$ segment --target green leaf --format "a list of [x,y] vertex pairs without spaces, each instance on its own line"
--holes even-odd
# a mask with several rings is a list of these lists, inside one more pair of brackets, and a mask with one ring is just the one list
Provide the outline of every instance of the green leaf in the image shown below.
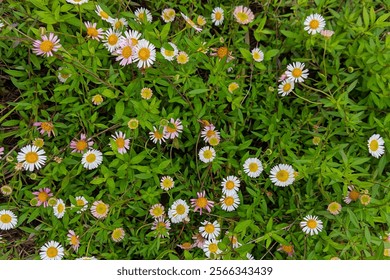
[[272,239],[273,239],[279,243],[283,245],[289,245],[289,244],[285,239],[278,235],[274,233],[271,233],[270,235]]
[[106,181],[106,178],[98,177],[96,178],[95,178],[89,183],[94,184],[96,185],[101,184]]
[[253,220],[245,220],[240,222],[239,222],[236,227],[235,226],[234,232],[240,233],[241,232],[245,232],[249,225],[253,224]]
[[119,102],[118,101],[115,107],[115,110],[117,118],[119,119],[123,116],[124,110],[124,103],[121,99]]
[[166,23],[162,29],[160,36],[161,36],[161,41],[165,41],[169,33],[171,25],[172,24],[168,23],[167,24]]
[[368,28],[370,22],[369,17],[368,11],[367,11],[366,7],[363,7],[363,19],[365,27]]
[[115,98],[117,97],[114,92],[109,89],[104,89],[102,93],[102,95],[108,98]]
[[209,89],[194,89],[187,93],[188,96],[192,96],[196,95],[209,91]]

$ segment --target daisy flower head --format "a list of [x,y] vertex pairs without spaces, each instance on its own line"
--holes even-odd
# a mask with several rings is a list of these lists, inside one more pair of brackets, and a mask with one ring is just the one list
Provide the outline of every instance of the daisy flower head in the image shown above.
[[287,68],[286,74],[288,79],[296,83],[300,83],[307,79],[308,75],[308,69],[304,69],[305,65],[304,63],[298,62],[293,62],[293,63],[288,65]]
[[163,10],[162,13],[161,17],[165,23],[171,22],[174,21],[176,14],[175,10],[171,8],[167,8]]
[[49,36],[43,35],[41,36],[41,40],[35,40],[33,43],[33,51],[36,55],[40,55],[48,57],[53,56],[53,52],[57,52],[62,46],[61,47],[60,41],[57,36],[50,32]]
[[84,196],[77,196],[76,198],[75,196],[76,205],[73,205],[72,203],[71,207],[81,207],[81,209],[76,212],[79,214],[82,212],[86,211],[88,207],[88,202],[85,198]]
[[225,58],[226,56],[226,62],[229,62],[235,58],[232,55],[232,51],[229,51],[228,47],[224,46],[221,47],[217,48],[218,49],[212,48],[213,53],[212,51],[210,54],[210,56],[216,56],[221,60]]
[[201,148],[199,152],[199,158],[202,162],[207,163],[211,162],[215,159],[216,155],[216,153],[213,147],[208,146],[204,146],[206,147]]
[[167,137],[167,139],[173,139],[179,136],[179,132],[180,134],[183,130],[183,126],[179,118],[175,120],[176,119],[171,118],[167,125],[164,128],[164,132],[166,133]]
[[181,244],[178,244],[177,247],[181,248],[183,250],[190,250],[195,247],[194,244],[193,244],[189,242],[185,242]]
[[102,96],[103,95],[98,94],[96,96],[95,94],[92,98],[92,103],[95,105],[100,105],[104,100]]
[[233,82],[229,84],[228,89],[229,92],[232,93],[237,89],[239,88],[239,84],[235,82]]
[[317,234],[322,231],[323,227],[321,219],[320,221],[317,216],[307,215],[308,216],[304,217],[304,221],[300,222],[300,225],[304,233],[312,235]]
[[66,209],[65,205],[62,199],[58,199],[57,198],[56,203],[53,207],[54,213],[55,216],[60,219],[61,218],[64,216]]
[[365,206],[366,206],[370,203],[371,199],[371,196],[366,193],[367,194],[362,194],[359,199],[360,199],[361,204]]
[[249,177],[256,178],[260,176],[260,175],[263,170],[263,166],[260,160],[256,158],[248,158],[244,163],[243,167],[244,171]]
[[128,23],[126,19],[124,18],[114,18],[116,19],[112,19],[111,22],[113,28],[119,30],[117,29],[122,29],[124,27],[128,26]]
[[183,17],[187,24],[191,26],[193,28],[198,32],[201,32],[202,30],[202,28],[196,25],[189,17],[185,15],[181,12],[181,16]]
[[121,61],[118,63],[122,66],[125,66],[131,64],[133,61],[133,53],[134,49],[133,45],[130,44],[126,41],[128,40],[122,40],[119,47],[115,52],[116,56],[117,54],[116,61]]
[[295,251],[294,250],[294,246],[292,245],[285,245],[281,244],[279,248],[276,250],[281,251],[287,254],[289,256],[287,257],[292,257]]
[[39,148],[42,148],[44,145],[44,140],[41,138],[35,138],[32,143],[34,147],[35,146]]
[[214,135],[215,136],[211,136],[208,141],[208,142],[211,146],[215,146],[219,144],[221,139],[220,140],[220,136]]
[[335,202],[331,202],[328,206],[327,208],[328,212],[329,212],[333,215],[338,215],[341,211],[342,207],[339,203]]
[[293,90],[295,85],[293,81],[288,79],[287,79],[283,81],[282,82],[278,87],[278,94],[283,95],[281,96],[286,96]]
[[150,98],[153,96],[153,92],[151,88],[148,88],[146,87],[142,89],[140,95],[141,93],[141,97],[146,100],[152,99]]
[[74,153],[78,152],[79,153],[83,153],[86,149],[91,148],[94,143],[89,137],[87,140],[86,134],[81,133],[80,138],[81,139],[72,140],[70,144],[70,148],[73,150],[70,152]]
[[334,32],[335,31],[329,30],[322,30],[320,33],[321,35],[327,39],[328,39],[333,36]]
[[217,7],[213,9],[211,16],[212,22],[217,26],[221,25],[223,23],[224,17],[224,10],[222,8],[218,7]]
[[158,142],[160,145],[163,141],[164,143],[168,137],[165,131],[165,129],[157,129],[157,128],[153,126],[153,131],[149,132],[150,139],[156,144]]
[[87,37],[88,37],[95,40],[100,41],[103,37],[103,29],[101,28],[98,29],[96,26],[97,26],[97,23],[92,23],[88,21],[83,23],[85,24],[87,31]]
[[138,62],[137,67],[140,68],[146,68],[152,66],[156,58],[156,51],[155,46],[148,41],[144,39],[141,39],[135,47],[134,50],[133,61]]
[[164,219],[164,217],[160,217],[156,219],[155,220],[151,229],[155,231],[157,237],[164,238],[169,236],[169,231],[171,227],[170,226],[171,224],[169,220]]
[[242,244],[238,242],[238,240],[237,235],[233,234],[231,234],[227,231],[225,235],[229,237],[228,238],[231,244],[232,248],[236,249],[237,248],[241,247],[242,245]]
[[214,202],[207,199],[205,195],[205,191],[201,191],[203,192],[197,192],[197,198],[191,199],[191,206],[194,207],[194,211],[195,213],[198,209],[200,213],[200,215],[202,215],[202,210],[204,209],[208,211],[210,213],[212,209],[214,206]]
[[41,150],[37,147],[32,145],[28,145],[24,147],[23,147],[17,156],[17,160],[18,162],[23,164],[23,167],[25,170],[34,171],[34,169],[40,169],[45,163],[47,158],[44,150]]
[[169,49],[162,47],[161,49],[161,53],[165,59],[169,61],[173,61],[175,57],[176,57],[178,53],[178,49],[176,45],[174,43],[170,42],[167,44],[169,44],[171,49]]
[[64,254],[64,250],[62,246],[58,242],[54,241],[50,241],[46,243],[40,248],[40,256],[42,260],[60,260],[63,258]]
[[109,210],[109,205],[100,200],[98,200],[93,203],[90,210],[92,215],[96,218],[99,219],[103,219],[107,217]]
[[204,126],[201,132],[201,135],[204,141],[208,143],[210,142],[211,137],[215,137],[220,138],[220,134],[219,131],[216,130],[214,125],[213,124],[209,124],[209,125]]
[[50,189],[48,188],[40,188],[38,191],[31,193],[36,196],[37,202],[36,206],[38,206],[42,205],[45,207],[49,206],[48,205],[48,202],[49,198],[53,196]]
[[104,32],[104,40],[103,38],[104,45],[107,49],[109,52],[113,53],[119,48],[121,43],[123,39],[121,33],[113,28],[110,28]]
[[122,132],[120,131],[116,131],[114,136],[113,134],[112,137],[116,145],[118,153],[120,154],[124,154],[129,148],[130,139],[126,139],[126,135]]
[[170,219],[172,223],[179,223],[183,221],[183,220],[187,218],[189,211],[189,207],[187,203],[183,200],[181,199],[177,199],[172,205],[168,211],[168,216]]
[[312,14],[307,17],[304,22],[304,30],[308,32],[310,34],[314,35],[321,32],[324,28],[326,23],[324,18],[319,14],[315,13],[317,14]]
[[153,218],[157,219],[157,218],[165,216],[165,209],[163,205],[159,203],[158,204],[154,204],[150,209],[149,212],[152,216]]
[[66,0],[66,2],[77,5],[81,5],[88,2],[88,0]]
[[118,228],[114,229],[111,235],[111,239],[115,242],[119,242],[123,240],[125,236],[125,232],[123,228]]
[[218,248],[218,243],[221,241],[219,240],[212,239],[210,240],[205,240],[203,247],[203,251],[204,251],[206,256],[209,258],[213,255],[213,256],[217,256],[223,252]]
[[10,210],[6,210],[2,209],[4,210],[0,210],[0,230],[9,230],[15,228],[16,224],[17,224],[18,220],[17,216],[11,211]]
[[71,78],[71,74],[66,72],[66,69],[65,71],[61,71],[63,70],[63,67],[61,67],[57,70],[59,70],[58,75],[59,76],[57,76],[60,81],[60,82],[65,83],[70,76]]
[[189,58],[188,54],[184,51],[180,51],[180,53],[179,51],[176,57],[176,60],[178,64],[183,64],[181,65],[188,63],[189,59]]
[[54,130],[54,126],[52,122],[36,122],[32,125],[38,127],[40,128],[38,128],[41,135],[44,135],[44,133],[48,133],[46,134],[50,137],[52,133],[54,137],[55,135]]
[[349,185],[348,188],[347,196],[344,198],[344,202],[348,204],[349,204],[353,201],[357,201],[360,197],[360,192],[356,190],[354,186],[353,185]]
[[172,177],[168,176],[163,176],[160,181],[160,185],[163,190],[167,191],[173,188],[174,186],[174,181]]
[[255,62],[259,62],[263,61],[264,57],[264,55],[263,50],[262,52],[259,48],[255,48],[251,51],[253,60],[257,61]]
[[151,23],[152,21],[152,16],[149,10],[142,7],[135,10],[134,15],[136,16],[136,20],[140,23],[143,23],[147,21],[147,22]]
[[197,23],[200,27],[204,27],[202,26],[206,25],[207,22],[204,16],[200,15],[198,15],[197,19]]
[[209,240],[217,238],[219,236],[221,229],[221,227],[217,220],[212,223],[210,222],[205,220],[205,221],[201,223],[203,225],[199,227],[199,231],[201,235],[205,238]]
[[79,236],[75,234],[76,233],[72,230],[69,230],[67,236],[67,238],[73,250],[77,252],[79,248],[80,244]]
[[291,185],[295,180],[294,172],[295,172],[291,165],[283,164],[278,164],[271,169],[270,174],[270,178],[273,183],[277,186],[284,187]]
[[220,201],[221,202],[221,206],[223,210],[229,212],[233,211],[238,208],[238,207],[240,203],[239,195],[238,197],[237,193],[233,193],[229,195],[224,194]]
[[254,15],[250,8],[242,6],[236,6],[233,12],[233,14],[237,22],[244,25],[250,23],[254,20]]
[[221,184],[222,188],[222,193],[226,195],[230,195],[234,194],[239,190],[240,184],[240,180],[235,176],[229,176],[225,178],[224,178]]
[[85,154],[84,152],[81,162],[85,169],[91,170],[96,168],[101,164],[103,160],[103,156],[101,152],[99,150],[93,149],[89,149]]
[[10,196],[12,194],[13,190],[13,188],[9,185],[4,185],[0,188],[0,192],[5,196]]
[[108,13],[103,10],[100,6],[101,5],[96,5],[96,8],[95,13],[96,11],[97,15],[99,15],[101,19],[108,22],[112,22],[112,18],[108,15]]
[[367,146],[368,145],[369,152],[373,157],[377,158],[381,157],[384,153],[385,152],[384,143],[385,143],[382,137],[378,134],[374,134],[369,138]]
[[130,129],[133,130],[137,129],[139,124],[139,120],[135,118],[133,118],[129,120],[127,124]]

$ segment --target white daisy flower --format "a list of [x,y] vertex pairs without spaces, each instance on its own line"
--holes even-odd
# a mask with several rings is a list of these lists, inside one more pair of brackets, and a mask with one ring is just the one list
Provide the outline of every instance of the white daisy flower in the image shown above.
[[213,240],[205,240],[203,247],[203,252],[204,250],[205,254],[208,258],[212,255],[217,256],[223,252],[218,248],[218,242],[219,244],[220,240],[211,239]]
[[204,220],[206,221],[200,223],[203,225],[199,227],[199,231],[202,236],[208,240],[215,239],[219,236],[221,229],[221,227],[217,220],[212,223],[211,222]]
[[228,212],[235,211],[233,210],[237,209],[240,203],[240,200],[238,195],[236,194],[238,193],[233,193],[229,195],[225,195],[220,199],[222,209]]
[[278,94],[281,94],[282,96],[286,96],[293,90],[295,85],[293,81],[288,79],[287,79],[283,81],[282,82],[278,87]]
[[125,41],[130,45],[135,46],[137,45],[140,39],[141,35],[142,34],[137,31],[133,30],[127,30],[129,31],[125,31],[123,39]]
[[65,205],[62,199],[57,199],[57,203],[53,206],[54,214],[57,218],[62,218],[64,216],[66,209]]
[[270,178],[271,180],[276,186],[285,187],[292,184],[295,180],[294,172],[295,172],[291,165],[283,164],[278,164],[271,169],[270,174]]
[[169,138],[167,134],[166,134],[164,129],[157,129],[157,128],[153,126],[153,131],[149,132],[149,136],[152,141],[156,144],[158,142],[160,145],[163,141],[164,142]]
[[164,48],[163,46],[161,49],[161,53],[166,60],[171,61],[176,57],[178,53],[178,49],[176,45],[170,42],[169,44],[172,48],[174,50],[169,50]]
[[76,204],[77,205],[73,205],[72,203],[71,207],[76,207],[74,206],[81,207],[81,209],[76,212],[79,214],[82,212],[86,211],[88,208],[88,201],[84,198],[86,197],[81,196],[77,196],[76,198],[75,196]]
[[187,16],[181,12],[181,16],[185,19],[186,23],[188,24],[198,32],[201,32],[202,30],[202,28],[198,26]]
[[176,13],[174,9],[170,8],[167,8],[162,11],[162,15],[161,16],[165,23],[171,22],[175,19]]
[[212,21],[216,26],[218,26],[222,24],[224,19],[224,10],[222,8],[218,7],[217,7],[215,8],[214,8],[211,15]]
[[54,241],[50,241],[46,243],[40,248],[40,256],[42,260],[60,260],[63,258],[64,254],[64,250],[63,248],[58,242]]
[[183,220],[187,218],[189,211],[189,207],[187,203],[183,200],[181,199],[177,199],[172,205],[168,211],[168,215],[171,220],[172,223],[179,223],[183,221]]
[[120,61],[119,65],[124,66],[132,63],[133,59],[133,49],[134,47],[130,44],[127,41],[123,40],[119,47],[115,52],[116,56],[117,54],[116,61]]
[[385,143],[382,137],[378,134],[374,134],[369,138],[368,143],[369,152],[373,157],[377,158],[381,157],[384,153],[385,152],[384,143]]
[[17,217],[12,211],[8,210],[0,210],[0,230],[8,230],[13,229],[16,225],[18,220]]
[[230,195],[235,194],[238,190],[240,186],[240,180],[235,176],[229,176],[225,178],[224,178],[221,184],[222,188],[222,193],[226,195]]
[[135,17],[136,15],[137,20],[139,23],[143,23],[145,20],[150,23],[152,22],[152,16],[149,10],[142,7],[140,8],[138,8],[134,13]]
[[324,18],[319,14],[311,14],[305,19],[304,24],[304,30],[308,31],[309,34],[315,35],[316,33],[320,33],[324,28],[326,23]]
[[103,9],[99,6],[101,5],[96,5],[96,9],[95,12],[99,15],[101,19],[108,22],[112,22],[113,19],[109,16],[107,12],[103,11]]
[[91,149],[84,153],[81,162],[83,164],[84,168],[89,169],[89,170],[97,168],[102,162],[103,161],[103,157],[101,152],[95,149]]
[[114,136],[113,134],[112,137],[116,144],[118,153],[120,154],[124,154],[129,149],[130,139],[126,139],[126,137],[125,133],[116,131]]
[[128,23],[126,19],[124,18],[114,18],[116,19],[112,19],[110,22],[113,28],[118,30],[119,29],[123,28],[124,27],[128,26]]
[[264,55],[263,50],[262,52],[259,48],[255,48],[251,51],[253,59],[257,62],[259,62],[263,61],[264,57]]
[[44,150],[41,150],[37,147],[33,145],[28,145],[24,147],[23,147],[17,156],[17,161],[23,164],[23,167],[25,170],[34,171],[34,169],[40,169],[45,163],[47,158]]
[[167,191],[173,188],[174,186],[174,181],[172,177],[168,176],[163,176],[160,181],[160,185],[162,189]]
[[152,66],[156,58],[156,53],[155,46],[148,41],[144,39],[143,39],[138,42],[134,49],[134,54],[133,58],[134,62],[138,62],[137,67],[140,68],[146,68]]
[[249,158],[244,162],[243,169],[244,167],[244,172],[250,177],[255,178],[259,177],[261,173],[263,170],[263,166],[260,160],[256,158]]
[[293,63],[288,65],[287,67],[287,71],[284,73],[286,74],[288,79],[296,83],[298,82],[299,83],[304,81],[308,76],[308,69],[304,69],[305,65],[304,63],[298,62],[293,62]]
[[317,216],[307,215],[304,219],[304,221],[300,222],[300,225],[302,229],[302,231],[308,234],[312,235],[317,234],[322,231],[323,227],[321,219],[320,221]]
[[213,147],[207,146],[202,148],[201,149],[199,152],[199,158],[202,162],[207,163],[212,162],[214,159],[216,155],[216,153]]
[[106,47],[108,51],[112,53],[116,51],[120,46],[121,40],[122,40],[122,36],[120,32],[112,28],[111,28],[105,31],[105,37],[103,40],[105,48]]

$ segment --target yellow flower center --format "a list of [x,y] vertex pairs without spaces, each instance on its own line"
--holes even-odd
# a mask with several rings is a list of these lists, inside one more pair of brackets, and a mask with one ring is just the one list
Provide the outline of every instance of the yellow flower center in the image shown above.
[[48,132],[53,130],[53,126],[51,122],[42,122],[41,124],[41,128],[44,130]]
[[101,215],[105,215],[107,211],[107,206],[103,203],[101,203],[97,205],[96,208],[96,212]]
[[87,34],[91,37],[98,37],[98,31],[97,29],[93,27],[89,27],[88,29],[87,27]]
[[58,254],[58,249],[54,247],[49,247],[46,252],[46,253],[49,258],[53,258],[57,256]]
[[138,19],[141,21],[143,21],[145,17],[145,13],[141,13],[138,15]]
[[236,83],[230,83],[228,88],[229,92],[233,92],[235,90],[239,87]]
[[235,185],[235,183],[234,182],[229,180],[229,181],[226,182],[225,187],[226,189],[230,190],[234,189]]
[[137,45],[138,43],[138,39],[134,38],[132,38],[130,39],[133,46]]
[[46,192],[40,192],[37,197],[39,201],[44,202],[48,199],[49,196],[48,195]]
[[129,46],[125,46],[122,50],[122,56],[127,59],[128,58],[132,55],[132,48]]
[[9,214],[4,214],[0,216],[0,221],[5,224],[7,224],[11,222],[12,218]]
[[128,127],[131,129],[136,129],[138,127],[139,121],[136,119],[131,119],[128,123]]
[[93,98],[93,102],[97,104],[101,104],[99,103],[103,102],[103,97],[100,95],[95,95]]
[[196,201],[196,206],[200,207],[201,208],[205,208],[207,205],[208,204],[208,200],[204,197],[199,197]]
[[125,140],[122,138],[117,138],[115,141],[116,144],[118,148],[124,148],[125,144]]
[[222,16],[222,13],[218,11],[215,13],[215,18],[217,21],[221,20]]
[[225,205],[228,206],[232,206],[234,203],[234,198],[231,196],[227,196],[224,200]]
[[209,129],[206,133],[207,138],[209,138],[217,134],[216,133],[214,130]]
[[33,145],[37,147],[41,147],[45,144],[44,143],[43,139],[39,138],[38,138],[34,140]]
[[205,25],[206,23],[205,19],[202,17],[198,16],[197,20],[197,24],[201,26]]
[[302,74],[302,70],[299,68],[294,68],[292,72],[293,77],[296,78],[300,77]]
[[77,237],[78,236],[72,235],[70,241],[71,244],[74,245],[78,245],[79,243],[79,241]]
[[115,240],[117,240],[121,238],[123,234],[123,230],[119,228],[117,229],[115,229],[112,234],[112,238]]
[[139,58],[144,61],[150,58],[150,51],[149,49],[144,47],[145,48],[141,48],[138,53]]
[[88,163],[92,163],[95,162],[96,158],[96,155],[93,153],[91,153],[86,156],[86,160]]
[[115,28],[118,29],[122,27],[123,25],[123,24],[119,19],[115,24]]
[[26,162],[30,164],[33,164],[37,162],[38,160],[38,154],[35,152],[31,151],[31,152],[26,153],[25,158]]
[[188,61],[188,56],[185,54],[179,54],[177,57],[177,59],[178,63],[183,64],[187,63]]
[[87,142],[84,140],[79,140],[76,144],[76,149],[80,151],[82,151],[86,149],[87,147]]
[[316,29],[318,28],[320,23],[319,22],[318,20],[314,19],[310,21],[309,25],[311,29]]
[[249,164],[249,171],[252,172],[256,172],[258,169],[259,168],[257,163],[253,162]]
[[237,15],[237,19],[238,17],[239,22],[246,22],[248,19],[248,15],[246,13],[242,12],[238,12]]
[[215,226],[212,224],[210,223],[206,225],[205,228],[205,232],[207,232],[209,234],[213,233],[215,230]]
[[170,133],[175,133],[177,131],[176,124],[174,123],[169,123],[166,127],[167,132]]
[[51,51],[54,47],[54,43],[49,40],[44,40],[40,45],[40,49],[44,52],[46,53]]
[[379,144],[377,140],[373,139],[370,143],[369,145],[372,152],[373,150],[374,152],[378,150],[379,146]]
[[174,51],[172,50],[166,50],[165,48],[164,54],[169,57],[170,57],[174,55]]
[[172,187],[172,183],[174,183],[168,178],[167,178],[163,180],[163,184],[164,188],[168,188]]
[[359,198],[360,194],[358,191],[354,190],[353,190],[349,192],[349,195],[348,195],[351,200],[355,201]]
[[176,213],[179,215],[183,215],[185,213],[185,209],[186,209],[184,205],[180,204],[176,206]]
[[207,159],[211,159],[213,156],[213,154],[211,150],[205,150],[203,154],[204,158]]
[[144,88],[143,90],[142,88],[141,95],[142,97],[146,99],[150,99],[152,95],[152,90],[148,88]]
[[313,219],[311,219],[307,221],[307,226],[311,229],[315,229],[317,226],[317,221]]
[[220,141],[218,138],[219,137],[213,136],[209,138],[209,144],[212,146],[218,145]]
[[278,180],[282,182],[286,182],[289,178],[289,173],[285,170],[281,170],[277,172],[275,176]]
[[57,207],[57,211],[60,213],[64,212],[65,207],[64,206],[64,205],[60,203]]
[[285,85],[284,83],[283,90],[284,92],[288,92],[291,88],[291,84],[290,83],[286,83]]
[[217,244],[212,243],[212,244],[209,245],[209,248],[208,248],[211,253],[216,253],[218,251],[218,247]]
[[261,59],[261,56],[259,52],[254,52],[253,57],[256,61],[257,60]]
[[163,138],[163,134],[161,133],[157,130],[155,131],[154,132],[154,137],[157,139],[162,139]]
[[192,244],[188,242],[184,242],[186,243],[181,244],[181,248],[185,250],[188,250],[192,248]]
[[104,19],[108,19],[109,17],[109,15],[105,12],[104,11],[100,11],[100,16]]
[[226,47],[222,47],[218,48],[217,52],[217,56],[221,59],[226,56],[227,56],[228,52],[228,48]]
[[78,199],[77,201],[76,199],[76,205],[81,207],[82,206],[86,205],[85,204],[83,200],[82,199]]
[[289,254],[293,253],[294,249],[292,248],[295,248],[291,245],[282,245],[282,250],[287,253],[291,253]]
[[329,210],[331,213],[334,212],[338,212],[340,210],[339,206],[341,206],[337,203],[334,202],[329,205]]
[[118,40],[118,36],[116,34],[112,34],[110,35],[109,35],[107,40],[110,46],[111,44],[111,46],[117,44]]
[[155,207],[152,211],[153,215],[156,217],[158,217],[162,215],[163,213],[163,211],[161,207]]

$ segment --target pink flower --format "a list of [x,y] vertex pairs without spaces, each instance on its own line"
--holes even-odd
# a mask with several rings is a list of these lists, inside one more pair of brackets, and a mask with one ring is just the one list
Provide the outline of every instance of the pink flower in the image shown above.
[[0,147],[0,159],[3,157],[1,157],[4,153],[4,147]]
[[72,230],[69,230],[67,235],[69,243],[70,243],[72,248],[77,252],[80,245],[79,236],[75,234],[76,233]]
[[54,195],[50,192],[52,191],[48,188],[40,188],[39,191],[33,192],[33,193],[36,197],[37,201],[38,201],[36,206],[39,206],[43,204],[44,207],[47,207],[48,205],[48,201],[49,197],[51,197]]
[[129,145],[130,141],[129,139],[126,139],[126,135],[123,132],[119,131],[120,132],[115,132],[115,135],[112,135],[112,137],[117,147],[118,153],[123,154],[129,149]]
[[180,120],[181,119],[176,119],[175,121],[172,117],[171,119],[167,126],[165,126],[164,131],[167,135],[168,140],[169,139],[173,139],[177,137],[178,137],[179,133],[181,133],[183,129],[183,126]]
[[328,38],[330,38],[334,33],[334,31],[330,30],[322,30],[320,33],[323,37]]
[[86,149],[91,147],[94,143],[90,138],[87,139],[86,135],[82,133],[80,137],[80,140],[72,140],[70,144],[70,148],[73,149],[72,152],[76,152],[83,153]]
[[54,127],[52,123],[53,122],[36,122],[32,125],[35,126],[40,127],[39,130],[42,135],[46,132],[48,132],[47,133],[49,137],[50,137],[52,133],[54,137],[55,135],[54,131]]
[[62,47],[60,43],[60,41],[57,36],[52,33],[50,33],[48,38],[46,35],[42,35],[41,38],[43,40],[35,40],[33,43],[33,52],[38,55],[46,56],[48,57],[53,56],[53,52],[59,51],[57,50]]
[[119,65],[124,66],[130,64],[134,61],[133,60],[134,46],[126,40],[123,40],[119,47],[120,48],[115,51],[116,56],[117,54],[116,61],[120,61]]
[[201,192],[197,192],[198,198],[192,199],[190,200],[191,202],[192,207],[194,207],[194,211],[195,213],[198,209],[200,213],[201,216],[202,214],[202,210],[205,209],[209,212],[210,212],[214,205],[214,202],[209,200],[205,197],[205,191]]

